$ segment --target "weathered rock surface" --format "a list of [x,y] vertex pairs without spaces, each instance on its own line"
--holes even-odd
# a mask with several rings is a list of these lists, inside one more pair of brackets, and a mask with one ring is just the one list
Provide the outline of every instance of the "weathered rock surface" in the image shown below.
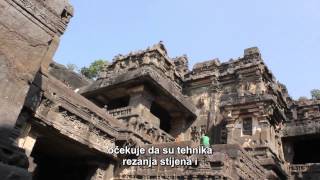
[[[19,154],[15,148],[8,148],[13,145],[13,140],[18,133],[15,127],[18,117],[23,107],[30,85],[36,74],[41,68],[44,73],[46,71],[59,42],[59,37],[64,31],[69,20],[72,15],[72,7],[65,1],[60,1],[56,0],[49,3],[35,0],[1,0],[0,3],[0,93],[0,149],[7,148],[13,154]],[[10,179],[19,178],[14,175],[8,176],[5,174],[0,174],[0,179]],[[7,158],[0,154],[0,160]]]
[[90,80],[83,76],[73,71],[68,69],[63,65],[59,64],[55,62],[52,62],[49,67],[49,73],[56,78],[61,81],[72,89],[77,89],[81,87],[89,85],[91,82]]
[[[285,86],[277,81],[262,59],[259,49],[255,47],[246,49],[242,57],[224,62],[215,59],[195,64],[192,70],[188,70],[188,59],[186,55],[174,58],[168,57],[166,49],[162,42],[144,50],[116,56],[111,64],[106,65],[97,80],[92,82],[56,63],[52,62],[52,57],[59,44],[59,38],[63,33],[73,13],[72,7],[64,0],[41,1],[37,0],[0,0],[0,179],[53,179],[102,180],[114,178],[149,179],[231,179],[317,179],[320,174],[319,138],[320,130],[320,102],[316,100],[307,100],[295,101],[291,99]],[[205,134],[210,137],[214,154],[207,155],[172,155],[173,158],[190,158],[199,160],[199,164],[195,165],[166,168],[157,166],[149,169],[141,167],[126,167],[121,165],[122,159],[137,157],[108,153],[109,148],[122,147],[199,147],[200,139]],[[140,159],[149,158],[141,155]],[[156,159],[163,155],[155,155]]]

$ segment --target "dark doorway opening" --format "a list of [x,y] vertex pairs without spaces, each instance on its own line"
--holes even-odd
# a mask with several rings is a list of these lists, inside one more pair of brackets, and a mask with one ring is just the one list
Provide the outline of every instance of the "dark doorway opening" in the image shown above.
[[167,110],[162,107],[158,104],[154,102],[153,102],[151,106],[150,112],[155,116],[160,119],[160,129],[161,129],[168,133],[171,131],[171,126],[170,121],[171,123],[171,117]]
[[92,177],[94,172],[92,167],[90,167],[82,161],[79,160],[81,159],[76,159],[66,158],[68,159],[62,158],[38,158],[37,161],[37,167],[34,172],[33,175],[33,180],[55,180],[59,179],[60,180],[86,180],[91,177]]
[[314,163],[320,163],[320,138],[309,138],[308,136],[308,139],[306,138],[301,139],[294,142],[293,145],[294,151],[293,164],[297,164]]
[[111,110],[120,108],[125,107],[127,107],[129,105],[130,97],[131,96],[123,96],[125,97],[115,98],[117,99],[112,99],[107,105],[107,110]]
[[98,160],[105,159],[88,150],[81,144],[77,144],[69,140],[63,139],[59,136],[54,138],[50,137],[40,137],[38,138],[31,154],[36,167],[33,173],[33,180],[85,180],[89,179],[93,176],[95,172],[98,167]]

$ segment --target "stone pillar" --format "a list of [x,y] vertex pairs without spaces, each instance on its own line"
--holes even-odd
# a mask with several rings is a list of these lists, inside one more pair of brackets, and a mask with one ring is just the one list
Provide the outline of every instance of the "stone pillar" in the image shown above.
[[33,157],[31,157],[31,154],[34,146],[36,142],[36,137],[30,134],[30,135],[27,136],[23,138],[20,138],[18,141],[18,146],[23,149],[24,149],[27,156],[28,157],[29,165],[28,171],[31,172],[35,171],[36,165],[33,161]]
[[115,166],[114,163],[110,162],[109,163],[108,165],[101,165],[103,164],[98,165],[98,166],[93,175],[90,179],[91,180],[106,180],[113,179],[114,177],[114,170]]
[[115,165],[112,163],[110,163],[106,169],[105,172],[105,176],[104,177],[105,179],[103,180],[108,180],[113,178],[114,177],[114,173]]
[[148,121],[152,124],[156,126],[160,126],[160,120],[156,117],[150,112],[151,106],[154,99],[154,96],[147,90],[146,89],[144,85],[140,85],[142,86],[139,86],[129,89],[128,92],[130,95],[130,99],[129,106],[130,106],[134,107],[135,111],[139,114],[140,117],[143,117],[144,120]]
[[95,172],[94,175],[89,179],[92,180],[104,180],[105,178],[105,170],[100,167],[98,167]]
[[294,153],[293,142],[289,141],[283,141],[283,145],[281,146],[283,146],[284,156],[285,161],[290,162],[288,163],[292,163],[293,162],[293,158],[295,154]]
[[139,107],[142,109],[144,109],[150,111],[151,106],[154,99],[154,97],[147,91],[143,85],[142,85],[140,86],[139,86],[129,89],[128,92],[130,95],[130,100],[129,104],[130,106]]
[[32,132],[31,134],[31,124],[30,124],[26,121],[30,120],[31,116],[30,113],[26,112],[27,111],[22,111],[17,122],[16,127],[16,131],[20,131],[18,132],[20,133],[15,135],[16,143],[19,148],[23,149],[28,159],[29,165],[28,170],[29,172],[33,172],[35,170],[36,166],[36,164],[32,161],[35,160],[31,156],[34,146],[36,142],[36,134],[35,136]]
[[261,120],[259,121],[259,125],[261,129],[260,136],[260,143],[263,145],[269,145],[270,141],[270,136],[271,138],[270,131],[270,124],[268,120],[266,118],[265,120]]
[[234,128],[234,124],[229,124],[229,122],[226,126],[227,132],[227,144],[233,144],[234,142],[233,131],[235,127]]
[[185,131],[187,127],[186,119],[183,117],[181,113],[172,113],[170,114],[171,118],[170,124],[171,126],[169,134],[176,138],[177,141],[182,141],[186,139],[186,135]]

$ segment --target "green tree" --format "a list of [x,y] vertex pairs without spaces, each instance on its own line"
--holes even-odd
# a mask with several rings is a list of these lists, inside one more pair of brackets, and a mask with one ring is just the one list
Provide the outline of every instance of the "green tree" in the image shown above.
[[96,79],[100,71],[102,71],[105,64],[107,64],[107,61],[103,60],[99,59],[101,60],[95,60],[95,61],[91,63],[89,67],[83,67],[80,69],[80,73],[86,77],[90,79]]
[[320,89],[315,89],[311,90],[311,93],[312,99],[320,99]]
[[73,71],[77,71],[78,68],[77,67],[75,64],[70,64],[70,63],[66,65],[66,68],[69,70]]

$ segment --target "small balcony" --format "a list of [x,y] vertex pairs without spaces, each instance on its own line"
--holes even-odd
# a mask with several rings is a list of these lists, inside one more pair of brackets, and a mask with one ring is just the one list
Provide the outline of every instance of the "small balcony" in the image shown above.
[[311,176],[311,175],[315,177],[319,177],[320,173],[320,163],[309,163],[305,164],[298,164],[290,165],[289,167],[289,171],[292,177],[295,179],[299,178],[300,179],[306,179]]
[[130,106],[127,107],[124,107],[108,111],[110,115],[111,115],[116,118],[123,124],[126,129],[121,130],[123,135],[122,134],[123,138],[125,138],[132,133],[134,133],[140,139],[145,142],[152,143],[156,143],[171,142],[175,140],[176,139],[163,130],[158,126],[151,122],[159,122],[159,119],[148,111],[143,111],[143,112],[134,107]]

